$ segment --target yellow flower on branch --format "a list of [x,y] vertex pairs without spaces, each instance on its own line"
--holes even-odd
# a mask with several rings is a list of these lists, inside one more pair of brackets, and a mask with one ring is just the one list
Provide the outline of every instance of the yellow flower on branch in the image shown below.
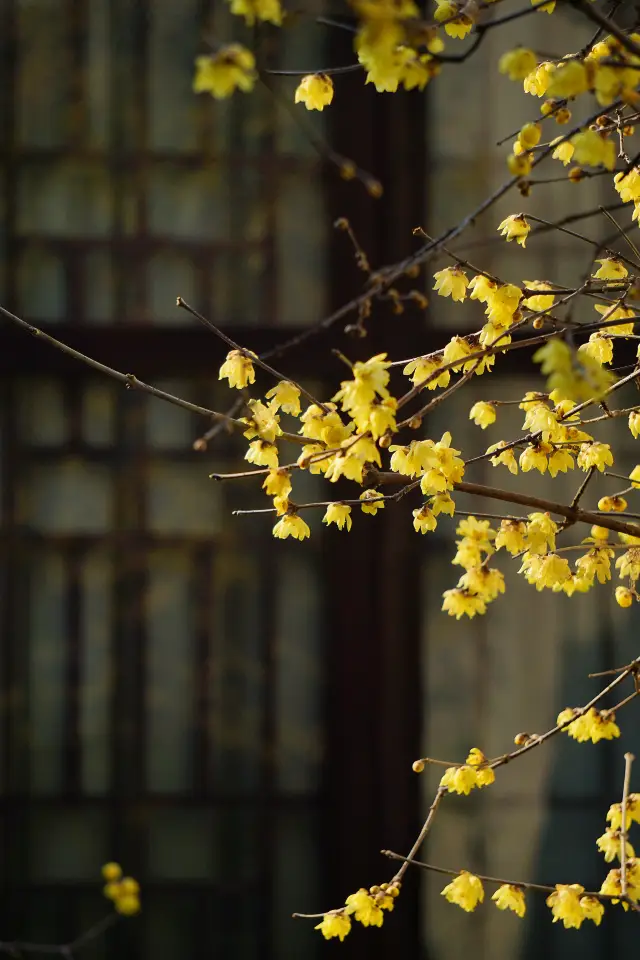
[[231,388],[242,389],[255,382],[255,373],[251,356],[256,356],[249,351],[243,352],[237,350],[233,350],[228,353],[225,361],[220,368],[218,380],[227,378]]
[[437,376],[433,376],[443,364],[442,356],[438,357],[425,357],[412,360],[403,368],[403,374],[410,377],[414,385],[418,385],[432,376],[434,377],[425,386],[426,389],[433,390],[437,387],[447,387],[450,381],[451,374],[451,370],[446,370]]
[[342,942],[351,929],[351,918],[343,911],[325,914],[321,922],[313,929],[320,930],[326,940],[336,937]]
[[220,48],[214,55],[196,57],[196,75],[193,82],[194,93],[209,92],[215,99],[225,99],[232,95],[236,89],[247,92],[252,90],[257,78],[254,55],[246,48],[239,44],[230,44]]
[[322,521],[327,524],[335,523],[340,531],[346,526],[347,531],[351,530],[352,523],[351,512],[351,505],[336,502],[328,505]]
[[366,889],[362,888],[357,893],[349,895],[346,900],[346,914],[353,914],[354,918],[364,926],[382,926],[384,918],[383,912],[375,897],[370,894]]
[[385,502],[382,494],[373,489],[368,489],[363,492],[359,498],[361,502],[361,509],[363,513],[368,514],[375,515],[377,511],[384,508]]
[[439,295],[445,297],[449,296],[455,301],[463,301],[466,296],[466,292],[468,285],[468,278],[460,266],[448,267],[434,274],[435,283],[433,289],[437,291]]
[[498,65],[499,72],[507,75],[510,80],[524,80],[530,73],[536,69],[537,63],[537,59],[535,53],[530,49],[523,47],[519,47],[502,54],[499,60]]
[[584,915],[585,919],[591,920],[596,926],[600,925],[605,910],[603,903],[594,896],[584,896],[580,898],[580,906]]
[[478,904],[483,902],[484,898],[484,889],[481,880],[476,876],[464,870],[440,892],[451,903],[458,905],[465,911],[470,912],[474,910]]
[[473,19],[465,13],[460,15],[462,9],[468,10],[468,4],[458,3],[453,0],[435,0],[437,7],[434,13],[434,19],[439,22],[445,21],[444,26],[445,32],[453,38],[457,38],[462,39],[472,30],[474,23]]
[[302,540],[310,536],[310,529],[303,519],[295,513],[288,513],[279,520],[273,528],[273,536],[282,539],[291,538]]
[[577,464],[582,470],[587,471],[592,467],[596,467],[598,471],[603,472],[606,466],[612,466],[614,461],[610,446],[607,444],[597,442],[581,444],[577,459]]
[[435,530],[437,526],[437,521],[435,516],[429,507],[425,504],[420,508],[413,509],[413,522],[414,530],[422,534]]
[[459,589],[450,589],[444,592],[442,610],[453,616],[458,620],[464,615],[472,618],[478,614],[484,614],[486,611],[486,603],[482,598],[467,591]]
[[566,928],[573,928],[578,929],[586,917],[580,903],[580,897],[584,892],[584,887],[578,884],[556,884],[556,890],[550,894],[546,901],[552,912],[554,922],[561,920]]
[[333,82],[330,76],[323,74],[310,74],[302,78],[295,92],[295,103],[302,103],[306,106],[307,110],[316,110],[321,111],[332,102],[333,98],[334,90]]
[[255,24],[256,20],[265,22],[269,22],[277,26],[281,26],[283,14],[280,0],[229,0],[231,7],[231,13],[236,15],[243,16],[247,25],[251,27]]
[[261,467],[268,467],[273,470],[277,469],[279,464],[278,455],[278,450],[276,445],[263,440],[255,440],[249,444],[245,457],[247,461]]
[[598,259],[596,262],[601,265],[596,272],[592,275],[594,279],[611,280],[617,280],[625,278],[628,274],[627,268],[618,258],[612,257]]
[[287,470],[281,469],[271,469],[267,475],[262,485],[267,495],[273,497],[287,497],[292,488],[290,474]]
[[496,409],[495,404],[489,402],[479,401],[473,405],[469,413],[469,419],[473,420],[477,426],[481,427],[481,429],[485,429],[496,421]]
[[266,398],[271,400],[270,406],[276,411],[280,409],[285,413],[298,417],[300,413],[300,391],[298,387],[289,381],[283,380],[265,394]]
[[524,892],[523,888],[519,886],[511,884],[502,884],[495,892],[491,898],[500,910],[512,910],[517,916],[521,918],[525,915],[526,907]]
[[[604,855],[605,862],[611,862],[616,858],[620,859],[621,853],[621,832],[618,828],[617,830],[608,830],[596,840],[597,849]],[[630,858],[635,857],[635,852],[630,842],[626,839],[625,846],[625,857]]]
[[501,464],[507,467],[510,472],[514,475],[518,473],[518,464],[516,460],[513,448],[504,449],[507,445],[504,440],[492,445],[487,449],[487,453],[496,451],[495,455],[490,458],[490,462],[494,467]]

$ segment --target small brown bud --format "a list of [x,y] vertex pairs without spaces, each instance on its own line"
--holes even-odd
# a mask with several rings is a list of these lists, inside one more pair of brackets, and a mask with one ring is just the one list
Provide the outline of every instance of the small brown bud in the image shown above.
[[544,317],[536,317],[532,323],[532,327],[536,330],[541,330],[544,325]]
[[340,175],[344,180],[348,181],[353,179],[356,175],[357,170],[356,166],[351,160],[346,160],[341,163],[340,168]]
[[424,761],[420,759],[413,762],[412,767],[413,772],[417,774],[422,773],[425,769],[425,765]]
[[568,174],[568,179],[573,182],[580,182],[585,176],[585,171],[580,167],[572,167]]
[[349,224],[348,220],[344,217],[339,217],[341,218],[336,219],[334,223],[334,228],[342,230],[349,230]]
[[369,195],[376,199],[381,197],[383,194],[383,187],[379,180],[369,179],[366,182],[366,188]]

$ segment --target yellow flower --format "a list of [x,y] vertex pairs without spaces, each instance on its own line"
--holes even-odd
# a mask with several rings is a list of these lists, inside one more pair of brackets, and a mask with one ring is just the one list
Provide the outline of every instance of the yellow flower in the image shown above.
[[527,526],[527,548],[530,553],[543,554],[548,550],[555,551],[555,535],[558,530],[557,524],[553,521],[548,513],[535,512],[530,514]]
[[285,380],[280,382],[266,393],[266,398],[271,400],[270,406],[275,410],[281,409],[285,413],[297,416],[300,414],[300,390],[296,385]]
[[474,593],[488,603],[496,599],[499,594],[505,592],[505,587],[503,574],[499,570],[481,565],[468,568],[457,584],[458,587]]
[[471,618],[478,614],[484,614],[486,611],[486,603],[482,598],[467,591],[459,589],[451,589],[444,592],[442,610],[459,620],[464,614]]
[[628,505],[626,500],[620,496],[609,496],[601,498],[598,502],[598,509],[605,512],[623,512],[626,510]]
[[512,284],[502,284],[494,291],[488,291],[488,295],[486,299],[487,309],[486,311],[489,321],[500,326],[508,327],[514,322],[514,315],[518,307],[519,302],[522,297],[522,291],[516,286]]
[[507,165],[510,173],[515,176],[522,177],[526,177],[531,171],[533,163],[533,154],[522,154],[516,155],[512,153],[507,157]]
[[601,134],[594,130],[586,129],[574,135],[571,139],[574,149],[573,160],[580,165],[604,166],[609,170],[613,170],[616,163],[616,151],[613,141],[604,138]]
[[551,908],[554,923],[561,919],[565,927],[578,929],[585,918],[580,902],[580,897],[585,888],[578,884],[556,884],[556,890],[547,898],[546,903]]
[[139,898],[134,895],[124,895],[115,900],[114,905],[116,912],[122,915],[129,916],[137,914],[140,910],[140,905]]
[[640,198],[640,171],[636,166],[626,173],[621,171],[614,175],[614,187],[619,194],[623,202],[637,202]]
[[246,24],[251,27],[254,26],[256,19],[265,22],[270,22],[277,26],[281,26],[283,14],[279,0],[230,0],[231,6],[231,13],[237,15],[244,16]]
[[354,455],[341,453],[332,457],[324,473],[325,478],[333,482],[337,482],[341,476],[359,483],[363,481],[364,462]]
[[443,494],[438,494],[433,497],[430,505],[434,515],[436,516],[443,513],[453,517],[455,510],[455,503],[448,493],[441,493]]
[[472,278],[468,285],[470,299],[482,302],[486,302],[491,295],[497,290],[497,285],[493,280],[482,274],[478,274]]
[[530,225],[523,214],[511,215],[501,222],[498,229],[508,242],[515,239],[517,243],[524,247],[526,244],[526,239],[530,231]]
[[613,358],[613,345],[611,336],[604,334],[599,330],[590,335],[589,341],[578,348],[578,353],[587,355],[591,357],[601,364],[605,364],[610,363]]
[[[632,822],[640,823],[640,794],[636,793],[629,793],[627,800],[627,828]],[[620,830],[622,825],[622,807],[621,802],[611,805],[606,817],[610,823],[610,830]]]
[[461,871],[459,875],[440,892],[451,903],[458,905],[465,911],[470,912],[474,910],[478,904],[483,902],[484,898],[484,889],[481,880],[476,876],[466,871]]
[[460,16],[456,16],[463,5],[457,3],[452,0],[435,0],[437,7],[434,13],[435,20],[439,22],[447,21],[444,25],[445,32],[453,38],[464,38],[472,29],[474,22],[470,17],[465,14]]
[[472,748],[467,757],[466,763],[476,769],[477,779],[477,787],[483,787],[492,784],[495,780],[495,774],[493,769],[487,765],[488,761],[483,752],[478,748]]
[[525,92],[538,97],[544,96],[549,85],[550,79],[550,75],[554,68],[554,65],[546,61],[541,63],[526,76],[523,79],[523,87]]
[[334,90],[332,78],[325,74],[310,74],[303,77],[298,86],[295,93],[295,103],[303,102],[308,110],[316,110],[321,111],[332,102]]
[[426,504],[419,508],[413,509],[413,522],[414,530],[422,534],[435,530],[437,526],[437,521],[435,516]]
[[108,883],[112,883],[115,881],[119,881],[122,875],[122,868],[117,862],[108,862],[102,866],[101,872],[103,877]]
[[640,488],[640,464],[637,464],[629,474],[629,478],[633,481],[632,486],[635,488]]
[[448,767],[440,781],[440,786],[447,787],[449,793],[457,793],[461,795],[468,795],[472,790],[478,786],[478,775],[473,766],[467,764],[456,767]]
[[450,381],[451,374],[450,370],[446,370],[437,376],[434,375],[442,365],[442,358],[424,357],[410,361],[404,368],[403,372],[406,376],[410,376],[413,384],[416,385],[421,383],[429,378],[434,377],[425,385],[428,390],[433,390],[437,387],[447,387]]
[[587,68],[578,60],[571,60],[560,64],[554,68],[550,75],[550,80],[547,90],[549,96],[564,99],[577,96],[587,91],[589,84],[589,78]]
[[532,553],[526,553],[523,558],[523,562],[519,572],[523,572],[528,582],[535,586],[538,592],[547,587],[556,590],[561,588],[563,584],[571,578],[571,572],[568,561],[563,557],[553,553],[542,556]]
[[351,508],[349,505],[336,502],[328,505],[322,521],[327,524],[335,523],[341,531],[346,526],[347,531],[350,531],[352,525]]
[[632,548],[617,558],[615,565],[619,572],[620,577],[628,577],[634,582],[640,578],[640,548],[636,547]]
[[618,258],[611,257],[596,260],[601,265],[596,272],[592,275],[595,279],[610,280],[616,280],[624,278],[628,275],[628,271],[624,264]]
[[610,305],[605,305],[595,304],[594,309],[606,318],[607,322],[619,319],[624,320],[630,320],[630,322],[608,327],[607,330],[608,334],[624,336],[633,334],[634,326],[634,310],[620,306],[613,311]]
[[600,925],[604,911],[604,906],[600,900],[592,896],[584,896],[580,898],[580,906],[584,915],[585,919],[591,920],[596,926]]
[[[542,312],[548,310],[553,307],[554,301],[554,295],[540,295],[528,296],[521,304],[526,308],[535,312]],[[548,291],[552,289],[551,285],[546,282],[533,280],[534,281],[523,281],[526,288],[532,290]]]
[[589,444],[582,444],[577,459],[577,464],[582,470],[587,471],[592,467],[596,467],[598,471],[603,472],[606,466],[612,466],[614,461],[609,444],[594,442]]
[[397,400],[390,396],[389,398],[373,404],[368,410],[368,415],[364,418],[355,415],[358,432],[364,432],[369,431],[374,439],[377,440],[388,432],[397,432],[396,420]]
[[636,440],[640,435],[640,411],[632,411],[629,416],[628,421],[628,426],[630,431]]
[[343,912],[337,913],[329,913],[324,916],[320,924],[315,927],[316,930],[320,930],[325,939],[330,939],[337,936],[342,942],[351,929],[351,922],[350,917]]
[[251,91],[257,79],[254,54],[240,44],[230,44],[220,48],[213,56],[200,56],[196,58],[196,74],[193,84],[194,93],[209,92],[215,99],[223,99],[231,96],[236,89],[246,92]]
[[503,547],[513,556],[524,551],[527,545],[525,537],[526,529],[526,525],[523,521],[511,520],[506,519],[501,521],[501,525],[496,537],[495,544],[496,549]]
[[614,556],[614,552],[611,548],[605,547],[595,548],[591,550],[586,554],[576,560],[576,566],[580,576],[591,581],[596,577],[601,584],[611,579],[610,559]]
[[552,158],[559,160],[566,166],[571,162],[575,151],[575,147],[571,141],[567,140],[562,141],[561,136],[551,141],[551,145],[558,144],[552,152]]
[[384,508],[385,502],[382,494],[373,489],[367,489],[361,494],[359,498],[362,503],[361,509],[363,513],[368,514],[375,515],[377,511]]
[[535,53],[530,49],[523,47],[519,47],[506,52],[499,58],[498,67],[500,73],[505,74],[512,80],[523,80],[536,68],[537,62]]
[[569,469],[574,469],[574,461],[572,456],[569,451],[563,448],[556,448],[553,453],[549,456],[548,465],[549,474],[554,478],[560,472],[565,472]]
[[492,445],[488,448],[487,453],[495,451],[503,451],[490,458],[490,463],[494,466],[501,464],[506,466],[512,474],[518,474],[518,467],[513,448],[503,449],[507,444],[504,440]]
[[[596,743],[603,739],[610,739],[620,736],[620,731],[615,721],[615,714],[610,711],[599,711],[592,707],[584,714],[579,716],[564,729],[569,736],[580,742],[590,741]],[[560,716],[564,716],[565,712],[558,717],[560,723]]]
[[268,467],[274,470],[278,468],[278,450],[276,445],[263,440],[255,440],[249,444],[245,457],[247,461],[261,467]]
[[465,299],[468,282],[466,275],[460,266],[446,268],[434,274],[435,283],[433,289],[437,291],[440,296],[450,296],[455,301],[462,301]]
[[[608,830],[596,840],[597,849],[604,855],[605,862],[612,862],[616,857],[620,860],[621,850],[621,831],[619,830]],[[625,857],[630,858],[635,857],[635,852],[630,842],[626,839],[625,848]]]
[[267,495],[273,497],[287,497],[291,491],[292,487],[289,471],[277,469],[271,469],[267,475],[262,485]]
[[522,148],[526,151],[530,150],[538,144],[541,138],[542,129],[540,123],[531,123],[531,122],[524,125],[521,129],[518,135],[518,140]]
[[[473,352],[466,339],[458,336],[454,336],[445,347],[443,353],[443,361],[447,364],[452,363],[458,359],[462,359]],[[463,365],[459,364],[452,367],[453,372],[458,372]],[[473,361],[464,365],[465,373],[473,365]]]
[[362,887],[357,893],[348,896],[346,900],[346,913],[353,914],[356,920],[366,926],[371,925],[381,927],[384,919],[382,910],[372,895]]
[[229,382],[229,386],[233,388],[241,389],[255,382],[255,373],[252,361],[248,351],[244,353],[238,350],[233,350],[228,353],[225,361],[219,371],[219,380],[227,378]]
[[473,405],[469,413],[469,419],[473,420],[475,424],[485,429],[496,421],[496,409],[494,403],[479,401]]
[[535,469],[542,473],[546,472],[548,464],[547,458],[552,449],[551,445],[544,443],[529,445],[521,454],[519,460],[520,469],[524,472],[528,472]]
[[498,909],[505,910],[512,910],[518,917],[522,918],[526,911],[525,897],[523,888],[512,884],[503,884],[496,890],[491,899],[495,902]]
[[277,538],[284,539],[291,537],[302,540],[310,536],[310,530],[308,526],[302,518],[296,514],[287,514],[280,519],[273,528],[273,536]]
[[622,586],[618,586],[615,591],[615,599],[619,606],[623,608],[628,608],[632,605],[636,594],[631,590]]

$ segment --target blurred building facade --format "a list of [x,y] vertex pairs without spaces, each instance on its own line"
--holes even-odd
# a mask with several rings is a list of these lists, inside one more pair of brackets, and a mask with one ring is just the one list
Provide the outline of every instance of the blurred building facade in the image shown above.
[[[237,469],[243,445],[222,432],[194,451],[209,422],[100,376],[5,324],[0,328],[2,385],[2,726],[0,773],[5,898],[0,909],[0,938],[66,942],[100,917],[99,867],[117,858],[143,885],[143,913],[88,949],[87,956],[198,957],[213,952],[239,960],[313,956],[330,947],[291,912],[327,909],[361,885],[384,881],[390,868],[377,851],[409,847],[433,782],[410,774],[416,755],[462,756],[472,744],[500,754],[518,728],[542,729],[563,705],[586,699],[592,688],[585,675],[634,656],[632,621],[597,595],[568,603],[537,594],[513,577],[510,597],[480,622],[461,626],[440,614],[441,591],[451,584],[450,539],[419,539],[411,530],[409,504],[362,524],[347,537],[315,526],[308,545],[275,542],[268,517],[231,517],[231,510],[263,506],[264,497],[250,482],[214,483],[207,475]],[[295,78],[274,78],[250,95],[218,103],[191,93],[193,59],[211,41],[253,39],[223,3],[192,0],[4,0],[0,6],[2,177],[2,304],[89,356],[205,407],[227,410],[230,396],[215,379],[225,350],[174,303],[178,294],[248,347],[260,351],[301,332],[361,291],[362,275],[333,219],[348,215],[374,267],[396,260],[416,248],[410,231],[421,222],[433,233],[457,221],[504,178],[502,153],[481,147],[519,127],[524,98],[494,73],[498,39],[427,95],[377,96],[356,74],[339,78],[335,103],[322,117],[290,116]],[[604,874],[593,843],[620,788],[622,747],[601,745],[595,755],[567,743],[505,775],[486,798],[445,806],[427,853],[433,862],[522,878],[599,884]],[[579,955],[598,960],[623,948],[627,922],[560,937],[547,914],[519,923],[489,907],[465,918],[439,900],[440,880],[415,880],[382,931],[358,931],[341,946],[352,957],[398,954],[453,960],[468,954],[508,960]],[[367,340],[345,336],[343,325],[286,353],[277,365],[327,394],[343,374],[332,345],[357,358],[385,348],[407,357],[441,346],[462,321],[437,303],[429,315],[375,306]],[[291,70],[346,64],[352,56],[349,32],[301,22],[259,36],[261,65]],[[452,424],[465,452],[483,446],[465,411],[489,389],[480,380],[427,425],[434,437]],[[559,280],[587,266],[574,244],[532,244],[540,278]],[[377,201],[356,181],[343,181],[316,145],[319,137],[383,181],[385,196]],[[492,245],[484,268],[521,283],[516,251]],[[491,397],[519,395],[521,369],[491,382]],[[301,476],[293,491],[298,500],[315,499],[321,485]],[[555,217],[564,215],[562,183],[547,202]],[[473,231],[474,242],[494,232],[493,220]],[[543,18],[531,19],[546,50]],[[483,465],[472,479],[495,479]]]

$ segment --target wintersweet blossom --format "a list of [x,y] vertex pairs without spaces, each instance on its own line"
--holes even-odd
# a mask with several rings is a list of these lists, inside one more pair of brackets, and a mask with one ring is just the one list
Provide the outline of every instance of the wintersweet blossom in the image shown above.
[[316,110],[321,111],[332,102],[333,98],[334,90],[333,82],[330,76],[323,74],[311,74],[303,77],[298,86],[295,93],[295,103],[302,103],[306,106],[307,110]]
[[330,939],[336,936],[342,942],[351,929],[351,918],[343,911],[325,914],[320,924],[315,927],[316,930],[320,930],[325,939]]
[[451,903],[460,906],[463,910],[470,912],[474,910],[478,904],[483,902],[484,898],[484,889],[481,880],[473,874],[463,870],[460,874],[443,889],[440,893]]
[[511,884],[502,884],[495,892],[491,898],[500,910],[512,910],[517,916],[521,918],[525,915],[526,909],[525,897],[523,888],[519,886]]

